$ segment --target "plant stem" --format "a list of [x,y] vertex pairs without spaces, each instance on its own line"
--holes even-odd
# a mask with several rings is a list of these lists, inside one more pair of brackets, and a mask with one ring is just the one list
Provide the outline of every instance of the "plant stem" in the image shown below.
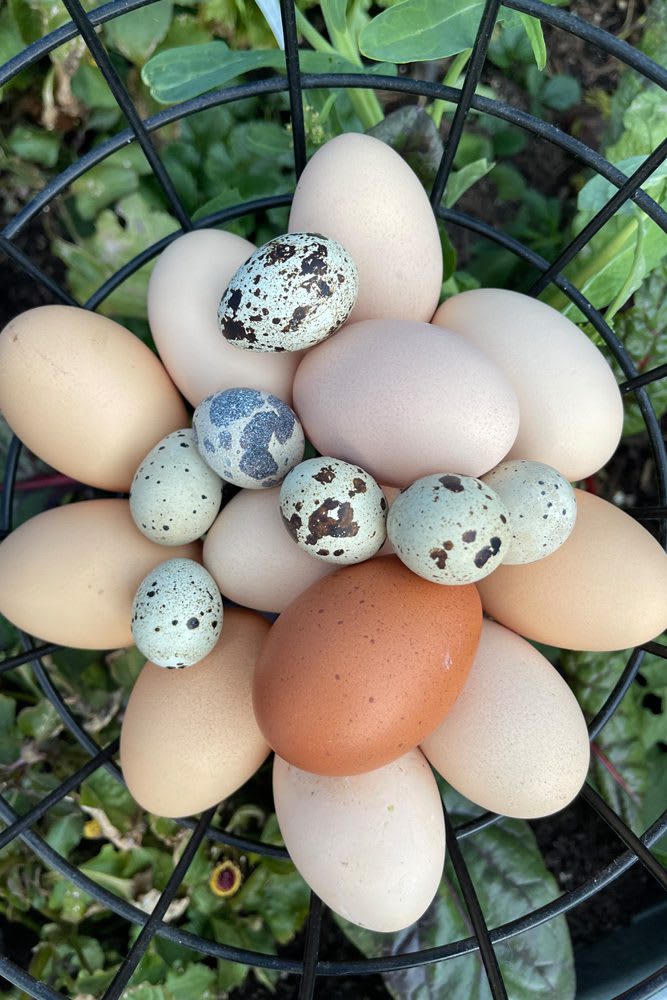
[[[443,86],[455,86],[460,76],[468,62],[472,53],[472,49],[465,49],[455,57],[448,68],[443,80]],[[441,124],[442,118],[446,110],[452,106],[451,102],[443,100],[435,100],[428,110],[428,112],[432,118],[437,129],[439,129]]]
[[631,295],[633,290],[633,286],[636,282],[637,275],[641,268],[644,238],[644,227],[638,223],[637,237],[632,265],[624,283],[613,301],[609,306],[605,314],[605,320],[608,324]]

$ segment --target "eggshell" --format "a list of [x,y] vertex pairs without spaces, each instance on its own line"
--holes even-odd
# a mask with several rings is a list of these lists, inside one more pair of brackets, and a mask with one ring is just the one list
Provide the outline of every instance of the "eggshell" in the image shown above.
[[658,543],[640,524],[611,504],[591,494],[575,489],[577,517],[573,532],[561,547],[545,559],[524,565],[502,566],[493,574],[478,584],[484,608],[494,619],[528,638],[561,648],[594,651],[625,649],[652,639],[667,626],[667,556]]
[[202,660],[215,645],[220,635],[223,618],[222,599],[214,580],[205,568],[192,560],[179,558],[167,560],[154,568],[141,582],[134,599],[132,611],[132,634],[138,649],[157,666],[176,669],[188,667]]
[[386,320],[347,324],[333,337],[309,351],[300,365],[294,383],[294,404],[307,436],[320,453],[343,459],[367,470],[379,482],[405,487],[421,477],[447,470],[476,478],[496,465],[507,453],[516,437],[519,415],[517,397],[507,379],[483,353],[462,338],[426,323]]
[[576,518],[576,502],[573,489],[564,477],[553,468],[542,463],[525,460],[515,460],[502,463],[483,477],[483,482],[501,497],[508,510],[511,535],[509,547],[502,560],[505,565],[528,563],[546,557],[559,548],[572,532]]
[[555,468],[571,481],[583,479],[603,466],[615,451],[622,431],[623,411],[621,396],[612,371],[602,354],[586,335],[568,319],[544,303],[516,292],[496,289],[478,289],[454,295],[440,306],[433,319],[434,323],[458,334],[487,354],[510,380],[519,399],[520,429],[507,458],[540,461]]
[[219,306],[218,319],[222,334],[233,346],[254,351],[292,351],[308,348],[332,335],[347,319],[356,299],[358,288],[358,278],[356,266],[347,251],[337,242],[313,233],[298,233],[280,236],[270,241],[258,250],[243,264],[232,278]]
[[299,769],[275,756],[273,768],[274,803],[281,832],[295,866],[309,886],[336,913],[355,924],[378,932],[398,931],[418,920],[435,897],[443,872],[445,852],[445,834],[442,805],[435,779],[422,754],[416,748],[378,770],[350,777],[321,777]]
[[124,778],[133,797],[144,809],[161,816],[176,817],[192,815],[213,806],[241,787],[256,771],[268,755],[269,749],[257,727],[253,714],[250,694],[252,673],[257,656],[270,626],[260,615],[243,609],[227,609],[223,632],[217,644],[204,660],[188,670],[165,670],[149,662],[145,664],[134,686],[125,712],[120,739],[120,760]]
[[13,430],[35,454],[59,471],[85,483],[110,491],[127,491],[140,461],[159,439],[188,422],[182,400],[156,356],[132,333],[106,317],[73,306],[51,305],[28,310],[11,321],[0,335],[0,408]]
[[256,718],[268,742],[281,757],[305,770],[328,775],[351,775],[380,767],[413,748],[442,720],[461,690],[477,646],[481,625],[481,610],[475,587],[440,587],[415,576],[393,556],[346,567],[316,583],[296,599],[276,621],[256,667],[253,691]]
[[[100,499],[80,502],[44,511],[20,526],[0,544],[0,612],[20,628],[45,640],[76,648],[108,649],[132,645],[131,612],[133,599],[141,578],[165,559],[165,549],[148,540],[138,531],[131,518],[128,501],[121,499]],[[170,554],[200,561],[201,547],[198,542],[170,549]]]
[[387,526],[396,554],[414,573],[440,584],[459,585],[477,581],[495,570],[502,560],[510,538],[509,518],[506,506],[493,490],[476,478],[446,474],[422,478],[400,493],[391,507]]
[[290,403],[293,377],[301,354],[279,354],[253,355],[237,350],[221,336],[217,320],[217,312],[220,300],[232,276],[256,248],[253,244],[229,232],[210,229],[203,229],[184,234],[168,246],[159,257],[151,275],[148,290],[148,317],[153,337],[162,361],[179,389],[194,407],[213,392],[240,385],[248,385],[275,394]]
[[195,444],[193,430],[186,428],[166,436],[144,458],[133,479],[129,500],[133,519],[142,534],[161,545],[170,546],[183,544],[200,538],[208,529],[217,515],[222,498],[222,481],[202,459]]
[[354,321],[385,318],[429,321],[436,307],[442,284],[442,253],[436,220],[428,198],[419,180],[398,153],[377,139],[363,134],[349,133],[332,139],[319,149],[306,166],[297,185],[289,219],[289,232],[315,232],[339,241],[349,252],[359,271],[359,294],[350,318]]
[[203,459],[223,480],[245,488],[267,488],[277,485],[293,467],[302,460],[305,444],[303,430],[293,411],[278,397],[249,388],[240,387],[213,394],[202,402],[195,411],[193,418],[194,440]]
[[243,490],[230,500],[221,512],[206,536],[203,553],[204,564],[225,596],[242,606],[270,612],[280,613],[300,594],[312,584],[336,570],[336,566],[313,558],[293,543],[283,524],[279,503],[279,487],[265,490]]
[[579,792],[588,772],[590,753],[586,722],[573,693],[551,664],[531,645],[513,632],[493,622],[484,621],[479,647],[463,691],[443,722],[421,743],[421,748],[435,769],[462,794],[485,809],[514,817],[530,819],[548,815],[566,807]]
[[280,507],[285,527],[295,543],[314,557],[339,565],[353,564],[369,558],[377,553],[385,540],[387,503],[380,487],[363,469],[329,457],[316,457],[301,463],[288,473],[280,489]]

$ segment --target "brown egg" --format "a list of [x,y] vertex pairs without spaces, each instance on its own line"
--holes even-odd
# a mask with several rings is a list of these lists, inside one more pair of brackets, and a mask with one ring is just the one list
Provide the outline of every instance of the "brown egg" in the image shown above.
[[142,807],[161,816],[176,817],[192,815],[215,805],[243,785],[256,771],[269,754],[269,748],[257,726],[252,710],[251,681],[256,660],[270,626],[259,614],[243,609],[227,609],[220,640],[207,657],[194,666],[181,670],[166,670],[150,662],[145,664],[135,684],[127,706],[121,732],[120,750],[121,768],[131,794]]
[[167,558],[182,557],[201,561],[201,544],[196,542],[167,549],[143,537],[132,521],[128,501],[123,499],[102,499],[81,502],[44,511],[23,524],[0,544],[0,612],[18,627],[45,640],[76,648],[106,649],[133,645],[131,629],[132,603],[139,583],[150,570]]
[[660,633],[667,625],[667,556],[659,544],[640,524],[611,504],[589,493],[576,490],[577,514],[574,530],[562,546],[550,556],[531,564],[502,566],[477,584],[485,611],[502,624],[528,638],[558,647],[577,650],[604,651],[623,649],[646,642]]
[[136,469],[149,450],[165,435],[186,425],[187,415],[181,398],[158,358],[132,333],[111,320],[87,310],[55,304],[28,310],[11,321],[0,335],[0,408],[11,427],[31,450],[55,469],[80,481],[110,491],[128,491]]
[[462,688],[478,644],[481,628],[481,607],[474,586],[450,587],[433,584],[414,575],[393,556],[346,567],[314,584],[292,603],[273,626],[257,665],[253,689],[256,718],[268,742],[285,760],[306,771],[327,775],[355,775],[383,766],[414,747],[443,720]]

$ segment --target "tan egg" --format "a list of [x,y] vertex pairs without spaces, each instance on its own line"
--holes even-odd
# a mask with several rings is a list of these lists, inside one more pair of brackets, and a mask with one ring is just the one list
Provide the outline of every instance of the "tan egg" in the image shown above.
[[519,409],[516,395],[506,376],[484,353],[463,338],[426,323],[391,320],[370,320],[347,324],[331,338],[308,351],[298,369],[294,383],[294,405],[307,437],[319,452],[362,467],[378,482],[405,488],[423,476],[448,471],[477,478],[500,462],[514,443],[519,424]]
[[204,660],[186,670],[165,670],[149,662],[145,664],[131,693],[121,729],[120,758],[123,775],[133,798],[147,811],[166,817],[188,816],[212,807],[242,786],[256,771],[268,756],[269,748],[258,729],[252,710],[251,683],[255,662],[270,626],[259,614],[243,609],[228,609],[219,642]]
[[238,386],[248,386],[274,394],[289,404],[291,400],[292,380],[302,353],[261,354],[239,351],[223,337],[218,326],[217,313],[221,299],[233,275],[256,249],[253,244],[229,232],[206,229],[185,234],[169,245],[160,256],[151,275],[148,291],[148,316],[152,334],[161,359],[177,386],[195,408],[213,392]]
[[480,643],[464,688],[447,717],[421,744],[421,748],[435,769],[462,794],[482,808],[517,818],[530,819],[548,815],[566,807],[579,792],[586,778],[590,756],[588,733],[585,720],[574,695],[555,669],[530,643],[497,623],[484,620]]
[[580,329],[554,309],[526,295],[498,289],[477,289],[453,296],[441,305],[433,318],[433,323],[458,334],[490,357],[512,383],[519,400],[520,422],[518,435],[506,458],[538,461],[554,467],[570,481],[580,480],[600,469],[613,454],[619,442],[623,420],[622,400],[614,375],[602,353]]
[[280,613],[300,594],[312,584],[335,571],[337,567],[315,559],[295,545],[284,525],[279,504],[280,487],[265,490],[242,490],[224,507],[206,536],[203,554],[204,564],[225,596],[241,605],[258,610]]
[[442,283],[442,253],[436,220],[424,188],[406,162],[388,145],[368,135],[349,133],[332,139],[319,149],[308,163],[297,185],[289,220],[289,232],[315,232],[336,240],[348,250],[359,272],[359,294],[349,321],[384,318],[429,321],[437,305]]
[[445,851],[445,834],[442,804],[434,776],[422,754],[415,748],[384,767],[352,777],[321,777],[292,766],[276,755],[273,770],[274,801],[281,832],[297,870],[325,904],[347,920],[375,931],[392,932],[408,926],[418,919],[433,900],[442,876]]
[[618,650],[641,644],[655,637],[667,626],[667,556],[659,544],[639,523],[611,504],[591,494],[575,489],[577,516],[573,531],[560,548],[543,560],[523,565],[502,565],[491,575],[477,584],[485,611],[502,624],[528,638],[560,648],[594,651]]
[[201,561],[201,545],[197,542],[166,549],[142,536],[132,521],[128,501],[123,499],[102,499],[81,502],[44,511],[20,526],[0,544],[0,612],[18,627],[45,640],[76,648],[107,649],[132,645],[131,618],[134,595],[142,578],[169,555]]
[[186,425],[187,415],[181,398],[157,357],[133,334],[110,319],[77,307],[54,305],[28,310],[11,321],[0,335],[0,408],[13,430],[32,451],[57,470],[83,482],[110,491],[128,491],[137,467],[145,455],[163,436]]

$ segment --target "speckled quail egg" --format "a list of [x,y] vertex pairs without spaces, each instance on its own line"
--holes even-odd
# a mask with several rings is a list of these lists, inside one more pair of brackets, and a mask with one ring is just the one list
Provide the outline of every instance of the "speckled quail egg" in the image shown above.
[[345,322],[355,303],[358,291],[358,272],[353,260],[341,244],[318,234],[306,233],[293,233],[277,237],[260,248],[238,269],[222,297],[218,312],[218,320],[221,331],[230,344],[243,349],[267,352],[302,350],[325,340]]
[[482,477],[482,481],[493,489],[501,498],[507,507],[510,515],[511,537],[510,547],[503,560],[505,564],[513,565],[534,562],[551,554],[565,542],[573,530],[577,512],[575,494],[571,485],[557,470],[543,463],[527,460],[514,460],[503,462]]
[[143,579],[135,595],[132,612],[132,635],[139,650],[157,666],[171,668],[181,668],[190,666],[200,661],[213,649],[221,633],[223,610],[221,595],[211,575],[200,565],[192,560],[179,558],[162,562]]
[[502,561],[511,539],[509,511],[500,497],[482,481],[471,477],[453,474],[437,474],[421,478],[400,493],[391,506],[387,522],[387,533],[397,555],[410,570],[426,579],[437,583],[455,585],[472,583],[490,574]]
[[182,429],[167,435],[148,453],[137,470],[132,483],[129,499],[131,514],[136,525],[145,536],[155,542],[168,546],[182,545],[202,537],[216,518],[222,499],[222,480],[203,460],[197,450],[192,429]]
[[240,387],[225,390],[211,395],[198,406],[194,413],[193,428],[196,443],[203,460],[223,479],[243,488],[270,488],[280,483],[288,472],[302,460],[305,444],[303,430],[294,412],[278,397],[256,389]]
[[327,562],[343,565],[361,562],[373,556],[381,547],[386,537],[387,502],[381,488],[369,474],[357,466],[329,457],[316,457],[303,462],[291,471],[285,479],[280,490],[280,506],[284,524],[295,542],[305,551]]

